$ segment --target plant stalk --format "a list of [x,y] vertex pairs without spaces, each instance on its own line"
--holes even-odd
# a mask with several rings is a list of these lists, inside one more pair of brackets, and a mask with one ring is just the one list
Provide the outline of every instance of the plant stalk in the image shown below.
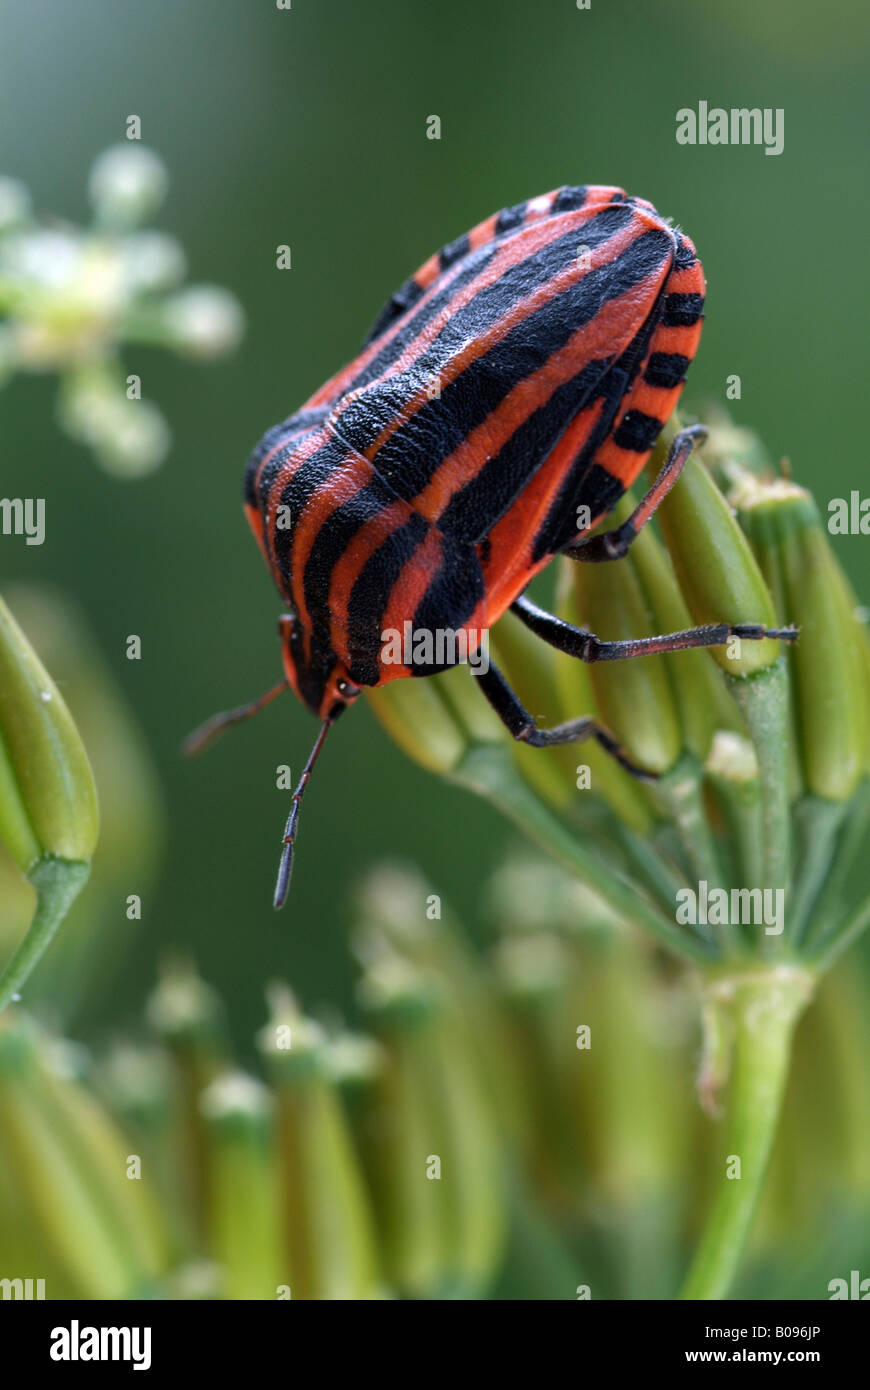
[[721,1170],[720,1187],[680,1297],[685,1300],[719,1300],[727,1296],[749,1237],[776,1130],[789,1067],[792,1037],[796,1022],[812,994],[814,977],[800,967],[785,964],[759,972],[716,979],[712,987],[721,1002],[731,1008],[734,1032],[734,1048],[725,1142],[720,1156]]
[[0,977],[0,1012],[6,1007],[20,991],[51,942],[75,899],[86,882],[90,872],[90,864],[56,858],[45,858],[38,863],[28,876],[37,892],[37,903],[33,918],[23,940]]

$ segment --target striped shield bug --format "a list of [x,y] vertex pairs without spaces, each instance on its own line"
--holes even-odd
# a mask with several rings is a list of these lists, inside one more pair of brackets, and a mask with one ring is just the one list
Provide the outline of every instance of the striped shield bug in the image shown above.
[[[329,728],[362,691],[397,678],[426,676],[456,663],[445,652],[386,661],[383,635],[389,631],[464,634],[468,651],[508,608],[548,644],[583,661],[610,660],[793,632],[717,625],[635,641],[609,642],[562,622],[522,596],[528,584],[557,554],[586,562],[620,558],[674,483],[703,430],[698,425],[678,433],[657,479],[629,519],[613,532],[587,536],[637,478],[677,401],[700,338],[705,281],[694,245],[646,202],[612,186],[565,187],[494,214],[426,261],[385,304],[359,355],[262,440],[246,465],[244,510],[286,609],[279,623],[285,678],[260,699],[208,721],[187,743],[196,752],[221,731],[254,713],[289,687],[323,722],[292,799],[274,899],[277,908],[286,900],[301,798]],[[482,690],[514,738],[538,747],[593,738],[640,776],[604,728],[587,716],[541,730],[495,666],[473,670]]]

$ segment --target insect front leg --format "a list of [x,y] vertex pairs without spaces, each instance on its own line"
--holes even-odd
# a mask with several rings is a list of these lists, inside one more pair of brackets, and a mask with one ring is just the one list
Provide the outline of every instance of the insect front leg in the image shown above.
[[694,648],[723,645],[733,638],[756,641],[766,639],[795,641],[799,630],[793,626],[780,629],[767,629],[757,624],[711,624],[669,634],[624,641],[603,641],[593,634],[565,622],[535,605],[528,599],[520,597],[511,605],[511,609],[529,629],[559,651],[587,662],[618,660],[656,653],[663,653]]
[[642,780],[655,781],[657,776],[639,767],[628,759],[612,736],[591,717],[584,716],[547,729],[539,728],[516,694],[496,667],[491,662],[485,672],[474,672],[482,691],[508,730],[515,739],[533,747],[544,747],[579,742],[593,737],[602,748],[634,776]]
[[586,562],[604,562],[623,558],[636,537],[650,519],[676,482],[693,449],[707,437],[708,430],[703,425],[694,425],[683,430],[674,438],[664,464],[656,480],[633,513],[621,526],[612,531],[571,542],[560,552],[573,560]]

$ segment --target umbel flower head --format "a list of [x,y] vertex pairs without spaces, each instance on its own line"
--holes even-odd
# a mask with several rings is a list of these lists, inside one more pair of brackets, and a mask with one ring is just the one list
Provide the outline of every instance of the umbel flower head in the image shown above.
[[[350,1032],[333,1007],[312,1019],[286,984],[272,984],[256,1056],[238,1057],[226,1024],[230,1008],[187,962],[169,964],[132,1041],[117,1042],[101,1061],[16,1008],[0,1017],[0,1236],[11,1267],[44,1274],[45,1297],[366,1300],[384,1298],[575,1298],[591,1284],[594,1298],[672,1298],[714,1154],[715,1128],[693,1103],[689,1076],[696,1045],[690,983],[574,880],[537,855],[514,848],[486,886],[496,943],[487,957],[472,948],[450,907],[430,918],[431,884],[410,866],[393,863],[374,868],[356,896],[352,942],[359,964],[357,1017]],[[866,1091],[867,985],[841,968],[826,981],[798,1047],[781,1139],[760,1217],[759,1241],[767,1294],[787,1290],[797,1264],[805,1298],[835,1265],[825,1240],[807,1257],[810,1233],[843,1225],[843,1202],[866,1203],[870,1107]],[[831,1077],[821,1096],[815,1084],[820,1070]],[[713,1084],[712,1057],[705,1059],[706,1085]],[[799,1237],[805,1258],[792,1257]]]
[[[396,683],[370,695],[375,713],[401,746],[425,766],[486,797],[595,892],[618,916],[697,969],[704,1039],[698,1091],[707,1109],[716,1113],[728,1086],[727,1127],[721,1156],[740,1155],[742,1180],[721,1185],[682,1292],[687,1299],[723,1298],[731,1285],[762,1188],[788,1071],[793,1032],[821,974],[870,923],[867,877],[857,908],[845,892],[870,820],[868,753],[870,649],[863,619],[809,494],[767,465],[759,445],[720,422],[626,555],[613,565],[579,565],[564,559],[557,585],[561,616],[607,640],[634,639],[706,624],[801,630],[798,642],[730,640],[721,646],[584,666],[521,634],[508,614],[491,634],[497,661],[525,704],[554,724],[592,714],[652,782],[640,782],[596,748],[580,745],[540,750],[518,747],[476,712],[469,672],[459,669],[428,681]],[[616,515],[617,523],[633,508],[630,496]]]
[[[372,707],[389,734],[421,764],[489,798],[545,848],[670,949],[702,965],[751,959],[799,959],[815,965],[838,954],[848,922],[826,883],[845,874],[855,838],[847,832],[866,795],[870,706],[870,648],[862,617],[809,494],[756,459],[755,468],[727,451],[734,433],[714,427],[709,444],[688,462],[679,481],[623,560],[609,565],[578,565],[565,559],[556,585],[559,615],[609,641],[708,624],[800,629],[796,644],[745,641],[587,666],[538,642],[508,613],[491,633],[496,660],[529,709],[546,712],[550,724],[592,713],[652,781],[640,782],[591,743],[539,750],[515,745],[475,698],[463,668],[423,681],[398,682],[370,694]],[[749,902],[750,921],[730,922],[731,891],[758,890]],[[618,523],[635,505],[628,496],[607,524]],[[695,911],[678,912],[694,891]]]
[[16,180],[0,176],[0,385],[19,372],[56,372],[60,378],[59,421],[64,431],[92,449],[104,469],[124,477],[146,473],[164,461],[171,439],[169,428],[157,406],[141,397],[137,377],[125,375],[119,352],[125,343],[165,347],[196,360],[216,358],[235,348],[245,325],[240,305],[228,291],[214,286],[182,286],[187,269],[183,248],[170,234],[141,228],[162,204],[168,188],[167,171],[157,154],[133,141],[108,148],[92,165],[88,187],[94,217],[89,228],[35,218],[27,189]]

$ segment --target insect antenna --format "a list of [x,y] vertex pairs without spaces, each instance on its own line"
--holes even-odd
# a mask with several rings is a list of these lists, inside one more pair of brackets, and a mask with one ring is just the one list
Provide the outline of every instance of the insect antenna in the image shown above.
[[231,710],[214,715],[191,733],[185,740],[182,746],[182,751],[185,756],[195,756],[204,751],[225,731],[251,717],[267,706],[279,695],[289,688],[289,682],[285,680],[255,700]]
[[325,736],[344,706],[340,706],[338,710],[324,720],[312,750],[293,795],[291,809],[287,819],[283,839],[283,848],[280,861],[273,901],[274,909],[280,909],[284,904],[288,894],[293,865],[294,844],[297,832],[301,798],[306,788],[313,768],[325,740]]

